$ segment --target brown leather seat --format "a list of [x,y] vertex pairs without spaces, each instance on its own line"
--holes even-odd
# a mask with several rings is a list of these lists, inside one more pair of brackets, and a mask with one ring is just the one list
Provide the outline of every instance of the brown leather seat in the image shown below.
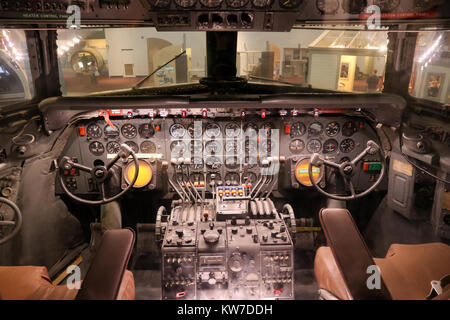
[[[450,273],[450,246],[443,243],[433,243],[409,245],[405,244],[392,244],[384,258],[372,258],[366,247],[358,230],[349,212],[344,209],[324,209],[318,214],[330,247],[321,247],[317,250],[314,265],[314,270],[319,288],[325,290],[340,299],[348,300],[355,299],[356,294],[360,298],[369,297],[375,289],[365,293],[362,291],[366,285],[367,278],[371,275],[366,273],[366,268],[355,279],[354,275],[355,271],[351,265],[358,265],[359,261],[353,254],[353,261],[347,261],[352,254],[344,250],[359,250],[357,254],[368,255],[362,260],[367,260],[365,266],[374,263],[379,267],[383,284],[388,291],[387,294],[376,297],[383,299],[426,299],[430,292],[432,280],[439,280]],[[450,299],[450,284],[442,289],[444,293],[435,299]],[[341,239],[347,246],[342,246]]]
[[109,230],[104,233],[101,243],[85,277],[81,285],[80,290],[74,289],[70,289],[65,285],[54,286],[51,282],[46,268],[37,266],[28,266],[0,267],[0,299],[17,300],[71,300],[75,299],[88,300],[95,299],[108,300],[130,300],[135,298],[135,291],[134,278],[132,273],[126,269],[134,245],[135,235],[133,231],[129,229],[119,229],[117,230]]
[[[74,300],[78,293],[77,289],[70,289],[65,285],[60,285],[56,286],[52,284],[46,268],[39,266],[16,266],[12,267],[0,267],[0,299],[7,300]],[[117,300],[134,300],[135,296],[135,288],[133,275],[130,271],[126,270],[122,280]]]

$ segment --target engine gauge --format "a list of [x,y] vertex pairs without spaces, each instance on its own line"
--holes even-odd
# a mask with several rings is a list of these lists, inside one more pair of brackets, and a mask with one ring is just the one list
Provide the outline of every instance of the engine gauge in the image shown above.
[[117,154],[120,150],[120,145],[119,143],[115,141],[110,141],[112,142],[108,142],[107,146],[106,144],[106,149],[108,154]]
[[200,2],[204,7],[213,8],[218,7],[222,4],[223,0],[200,0]]
[[181,124],[174,124],[170,127],[169,131],[170,135],[174,138],[177,139],[181,139],[185,134],[185,127]]
[[323,153],[331,153],[337,150],[339,144],[338,143],[335,139],[329,139],[325,141],[323,145]]
[[[295,173],[295,177],[297,181],[301,184],[305,186],[312,186],[312,183],[310,178],[308,169],[310,160],[308,159],[303,159],[296,164]],[[318,167],[312,166],[312,176],[314,180],[314,182],[318,182],[322,179],[323,173],[323,172],[320,167]]]
[[309,153],[318,153],[321,151],[322,147],[322,146],[321,142],[317,139],[311,139],[307,144],[307,149]]
[[344,136],[348,136],[348,137],[353,135],[357,130],[357,128],[355,122],[351,121],[349,121],[344,123],[342,129],[342,133]]
[[149,0],[150,5],[155,8],[165,8],[169,6],[171,1],[169,0]]
[[135,126],[129,123],[128,124],[124,124],[121,129],[121,132],[124,137],[128,139],[132,139],[136,137],[137,135],[137,130]]
[[257,181],[258,177],[257,177],[256,173],[252,172],[246,172],[248,173],[243,176],[243,182],[247,183],[251,183],[253,186]]
[[202,136],[203,132],[202,125],[200,121],[195,121],[197,122],[191,123],[188,127],[188,132],[191,138],[199,138]]
[[174,0],[175,4],[180,7],[185,8],[190,8],[192,7],[196,4],[197,0]]
[[225,160],[225,167],[229,169],[235,169],[239,167],[239,163],[237,157],[233,156],[235,157],[227,157]]
[[380,8],[381,12],[390,12],[394,10],[399,6],[400,2],[400,0],[374,0],[373,3],[373,4],[378,6]]
[[148,123],[146,123],[140,125],[138,131],[141,138],[148,139],[154,136],[155,132],[155,130],[152,124]]
[[141,153],[152,154],[156,152],[156,145],[151,141],[143,141],[140,145],[140,149]]
[[343,153],[347,153],[352,152],[355,147],[355,143],[353,139],[347,138],[342,141],[340,145],[340,149]]
[[339,123],[337,122],[332,122],[328,123],[325,129],[325,133],[328,134],[326,135],[332,137],[337,135],[339,133],[340,127]]
[[131,141],[126,141],[125,144],[126,144],[132,149],[134,153],[138,153],[139,151],[139,147],[135,142]]
[[102,135],[102,130],[99,125],[95,124],[90,124],[87,128],[87,133],[88,137],[94,138],[97,139],[101,137]]
[[296,8],[302,3],[303,3],[303,0],[279,0],[280,5],[281,7],[289,9]]
[[118,136],[119,138],[120,133],[117,126],[114,127],[114,128],[109,125],[106,125],[104,128],[104,133],[106,138],[111,139],[116,139]]
[[225,176],[224,180],[226,185],[239,185],[240,183],[240,177],[238,173],[234,172],[228,172]]
[[212,140],[213,141],[208,141],[205,146],[205,150],[207,154],[212,155],[216,154],[220,154],[221,150],[221,145],[218,141]]
[[213,138],[217,137],[221,135],[221,131],[219,125],[214,123],[211,123],[206,126],[206,128],[205,133],[207,137],[212,138]]
[[178,157],[183,155],[184,154],[186,150],[186,146],[184,142],[180,140],[175,140],[177,141],[173,141],[170,145],[170,148],[172,156]]
[[191,159],[191,163],[190,168],[193,170],[199,170],[203,169],[203,167],[204,163],[202,158],[200,157],[194,157]]
[[192,140],[190,143],[190,148],[192,153],[194,154],[198,154],[202,152],[203,150],[203,145],[201,140]]
[[305,134],[306,132],[306,125],[301,122],[297,122],[291,125],[290,134],[291,138],[299,137]]
[[252,3],[254,7],[259,8],[266,8],[272,5],[273,1],[274,0],[252,0]]
[[240,8],[246,6],[249,0],[228,0],[226,1],[229,7],[236,8]]
[[235,138],[240,136],[241,130],[239,124],[235,123],[228,123],[225,127],[225,132],[226,136],[231,138]]
[[205,163],[208,169],[211,169],[216,170],[220,168],[222,164],[220,158],[213,156],[209,156],[211,157],[206,158]]
[[326,15],[335,14],[337,11],[339,7],[339,1],[337,0],[316,0],[316,6],[322,15]]
[[105,149],[103,144],[101,142],[95,141],[89,144],[89,150],[92,154],[96,156],[100,156],[104,153]]
[[323,131],[323,127],[322,123],[318,122],[314,122],[310,124],[308,128],[308,134],[311,136],[316,136],[320,135]]
[[300,139],[295,139],[291,141],[289,145],[289,149],[293,154],[297,154],[301,153],[304,149],[305,147],[305,143]]

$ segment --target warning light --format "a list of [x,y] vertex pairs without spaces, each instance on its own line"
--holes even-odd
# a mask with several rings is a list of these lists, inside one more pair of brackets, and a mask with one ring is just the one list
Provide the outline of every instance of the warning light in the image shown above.
[[264,118],[262,119],[266,118],[266,111],[264,108],[261,112],[261,118]]
[[245,110],[241,110],[241,118],[245,118],[246,114]]
[[181,298],[186,296],[186,291],[180,291],[182,292],[177,292],[176,294],[176,298]]
[[79,127],[79,134],[80,136],[84,136],[86,135],[86,131],[85,127]]
[[203,118],[207,118],[207,109],[203,109],[202,112],[202,116]]
[[182,109],[181,113],[181,117],[184,118],[186,118],[187,114],[187,110],[186,109]]
[[290,124],[285,124],[284,130],[285,132],[285,134],[290,134],[291,130],[291,128]]

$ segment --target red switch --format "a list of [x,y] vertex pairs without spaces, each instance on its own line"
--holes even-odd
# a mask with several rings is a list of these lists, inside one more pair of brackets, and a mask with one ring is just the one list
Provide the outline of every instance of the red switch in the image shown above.
[[79,134],[80,136],[84,136],[86,135],[86,131],[85,127],[79,127]]
[[290,134],[291,130],[291,128],[290,124],[285,124],[284,128],[285,134]]
[[130,111],[127,112],[127,116],[129,119],[133,118],[133,113]]

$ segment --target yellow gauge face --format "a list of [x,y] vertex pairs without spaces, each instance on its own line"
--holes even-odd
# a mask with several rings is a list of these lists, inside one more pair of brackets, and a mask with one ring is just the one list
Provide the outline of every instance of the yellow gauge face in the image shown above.
[[[312,186],[312,183],[309,177],[308,169],[309,163],[309,159],[304,159],[300,161],[299,161],[296,166],[295,173],[296,180],[301,184],[305,186]],[[312,166],[312,172],[313,178],[316,183],[321,179],[321,169],[318,167]]]
[[[134,188],[140,188],[145,186],[149,184],[152,178],[152,171],[151,167],[146,161],[140,160],[138,161],[139,165],[139,170],[138,177],[134,185]],[[135,175],[135,165],[134,161],[129,163],[125,169],[125,174],[124,174],[126,182],[129,184],[133,179]]]

